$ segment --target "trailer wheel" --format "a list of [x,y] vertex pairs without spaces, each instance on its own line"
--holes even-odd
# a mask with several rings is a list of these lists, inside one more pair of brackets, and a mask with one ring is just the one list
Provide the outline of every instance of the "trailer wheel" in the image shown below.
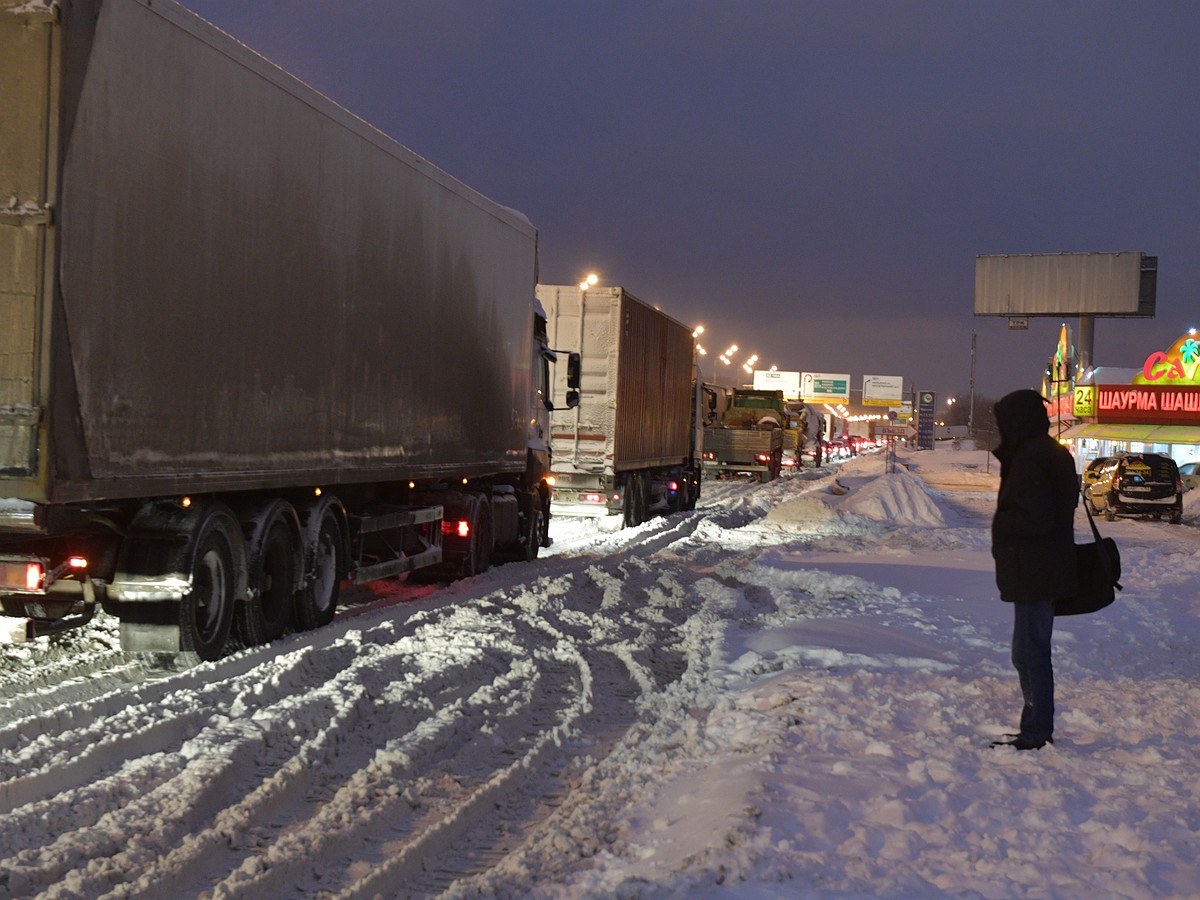
[[677,486],[674,499],[668,501],[668,513],[675,513],[686,509],[690,490],[690,485],[686,477],[681,473],[678,474],[672,473]]
[[528,563],[539,557],[537,552],[541,549],[542,533],[546,529],[542,525],[541,509],[535,506],[530,514],[529,532],[524,540],[522,558]]
[[628,477],[626,484],[625,507],[625,526],[634,527],[646,521],[648,501],[646,494],[647,485],[640,472],[633,472]]
[[311,551],[311,577],[304,589],[296,594],[295,618],[298,630],[311,630],[328,624],[333,619],[340,594],[341,573],[344,569],[341,531],[336,515],[327,507],[323,514],[316,539]]
[[282,518],[276,518],[264,531],[261,539],[256,547],[251,548],[251,595],[239,608],[238,624],[241,637],[251,646],[265,644],[282,636],[291,622],[292,611],[295,604],[297,556],[292,533]]
[[490,566],[494,545],[490,502],[481,498],[476,505],[471,528],[471,538],[467,556],[463,564],[463,577],[470,577],[487,571]]
[[201,660],[212,661],[220,658],[224,652],[233,620],[235,586],[233,541],[241,538],[231,536],[230,527],[223,516],[213,515],[205,521],[197,546],[192,572],[192,588],[180,602],[180,650],[195,653]]
[[540,547],[546,548],[551,546],[550,532],[551,512],[551,501],[548,491],[543,491],[539,490],[538,494],[540,506],[540,518],[538,534],[538,542]]

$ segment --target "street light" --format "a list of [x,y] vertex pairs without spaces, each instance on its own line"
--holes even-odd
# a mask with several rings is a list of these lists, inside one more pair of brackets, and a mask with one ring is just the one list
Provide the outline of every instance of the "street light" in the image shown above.
[[599,279],[597,275],[593,273],[589,273],[579,284],[579,290],[586,292],[591,287],[596,285]]
[[[707,350],[698,342],[694,342],[697,374],[700,380],[703,381],[703,371],[701,358],[707,356]],[[696,335],[703,331],[702,325],[692,334]]]
[[[738,345],[734,344],[729,347],[718,357],[723,364],[727,367],[731,366],[734,354],[738,351]],[[731,386],[736,386],[736,379],[731,379]],[[714,379],[716,379],[716,375],[714,373]]]

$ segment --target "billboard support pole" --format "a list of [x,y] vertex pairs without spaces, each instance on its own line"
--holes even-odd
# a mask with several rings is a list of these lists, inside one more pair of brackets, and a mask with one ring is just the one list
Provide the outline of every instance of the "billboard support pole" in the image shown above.
[[1078,332],[1078,372],[1084,374],[1092,367],[1092,362],[1094,346],[1094,339],[1095,317],[1091,315],[1081,315],[1079,319]]

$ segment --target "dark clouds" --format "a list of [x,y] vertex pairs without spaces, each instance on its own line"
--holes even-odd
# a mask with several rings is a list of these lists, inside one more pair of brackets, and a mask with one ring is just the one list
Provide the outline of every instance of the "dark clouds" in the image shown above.
[[1154,321],[1102,320],[1096,325],[1096,363],[1131,367],[1198,320],[1200,184],[1195,155],[1200,142],[1200,5],[1175,2],[843,2],[672,0],[598,3],[345,0],[191,0],[185,4],[481,192],[525,212],[541,231],[542,281],[572,283],[591,269],[690,323],[704,322],[715,344],[733,343],[787,369],[902,375],[910,385],[943,393],[968,389],[970,332],[978,332],[977,387],[991,396],[1035,384],[1057,337],[1059,323],[1035,319],[1027,332],[1009,332],[1004,321],[972,316],[974,256],[995,253],[1139,250],[1159,256],[1159,315]]

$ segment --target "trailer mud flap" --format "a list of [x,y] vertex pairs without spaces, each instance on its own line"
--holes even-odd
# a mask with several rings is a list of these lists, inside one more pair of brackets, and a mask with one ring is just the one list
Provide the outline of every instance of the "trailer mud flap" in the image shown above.
[[179,601],[154,601],[122,604],[120,618],[120,640],[122,652],[157,652],[178,653],[181,648],[180,605]]

